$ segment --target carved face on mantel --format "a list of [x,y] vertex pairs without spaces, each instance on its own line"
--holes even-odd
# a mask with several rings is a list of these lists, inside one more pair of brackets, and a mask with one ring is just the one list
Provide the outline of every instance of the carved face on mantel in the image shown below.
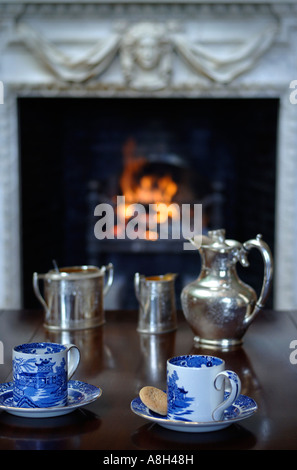
[[144,37],[140,38],[138,42],[135,46],[134,52],[135,54],[135,58],[139,66],[145,70],[149,70],[154,68],[158,65],[160,58],[160,52],[157,38],[146,36]]
[[134,88],[153,89],[164,88],[168,83],[168,79],[171,72],[171,46],[166,26],[163,24],[148,23],[139,23],[130,27],[126,32],[121,43],[121,62],[124,74],[128,83]]

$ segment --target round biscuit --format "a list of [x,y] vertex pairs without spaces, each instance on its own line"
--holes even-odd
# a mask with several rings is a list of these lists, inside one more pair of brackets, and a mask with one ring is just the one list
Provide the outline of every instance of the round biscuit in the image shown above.
[[151,386],[145,386],[140,390],[139,395],[142,402],[151,410],[163,416],[167,415],[167,397],[166,393],[161,390]]

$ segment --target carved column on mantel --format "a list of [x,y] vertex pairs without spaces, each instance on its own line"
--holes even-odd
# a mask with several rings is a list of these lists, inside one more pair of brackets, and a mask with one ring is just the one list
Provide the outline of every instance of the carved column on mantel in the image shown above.
[[[20,208],[19,191],[19,170],[18,147],[17,110],[16,97],[15,93],[11,92],[9,84],[4,80],[5,70],[5,66],[1,60],[6,50],[10,33],[13,27],[13,20],[14,16],[6,15],[0,16],[0,79],[3,83],[4,95],[0,105],[0,308],[18,308],[21,304],[21,278],[20,233],[19,206]],[[17,11],[13,9],[14,14]]]
[[278,149],[277,172],[276,205],[277,210],[276,217],[276,224],[275,233],[276,237],[275,252],[275,277],[274,281],[275,289],[275,307],[281,309],[289,309],[296,308],[297,304],[297,294],[296,290],[297,282],[297,268],[296,264],[297,246],[297,150],[297,104],[291,104],[288,91],[281,98],[280,102],[279,119]]
[[21,260],[20,245],[21,241],[20,220],[19,177],[18,140],[16,97],[5,86],[4,104],[0,105],[0,222],[1,226],[0,231],[0,308],[18,308],[21,304],[21,291],[20,287],[21,279]]

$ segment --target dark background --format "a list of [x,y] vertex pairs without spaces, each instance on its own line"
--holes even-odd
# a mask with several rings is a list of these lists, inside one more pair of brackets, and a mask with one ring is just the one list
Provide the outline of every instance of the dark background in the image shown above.
[[[261,233],[274,252],[276,157],[276,143],[279,101],[275,99],[213,99],[63,98],[20,98],[18,102],[21,175],[21,189],[22,265],[24,307],[39,306],[32,289],[32,275],[34,271],[41,273],[53,268],[52,260],[56,259],[60,266],[86,264],[102,265],[112,261],[115,266],[115,276],[124,276],[126,280],[125,294],[122,299],[122,307],[127,308],[137,306],[132,284],[134,273],[138,271],[144,274],[160,274],[171,271],[179,273],[176,289],[178,299],[182,284],[198,276],[200,268],[200,258],[197,252],[147,253],[133,253],[117,249],[117,240],[113,240],[107,247],[94,237],[94,227],[97,219],[94,215],[95,206],[106,196],[111,197],[118,189],[118,179],[123,167],[123,145],[129,137],[134,139],[142,152],[153,153],[173,153],[179,156],[192,174],[197,195],[203,187],[220,193],[220,205],[212,208],[215,216],[209,220],[209,228],[222,228],[214,225],[219,221],[226,230],[227,238],[234,238],[242,242]],[[244,280],[258,290],[262,282],[263,266],[260,256],[252,251],[250,268],[239,271]]]

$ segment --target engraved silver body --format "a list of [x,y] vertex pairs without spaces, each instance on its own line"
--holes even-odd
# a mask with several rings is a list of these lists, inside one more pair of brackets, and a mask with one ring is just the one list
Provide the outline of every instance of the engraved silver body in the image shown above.
[[176,312],[175,295],[174,282],[177,274],[169,274],[157,276],[146,277],[136,272],[134,280],[135,290],[136,296],[139,302],[139,314],[137,331],[144,333],[163,333],[175,330],[177,326]]
[[[43,306],[45,311],[45,321],[44,326],[49,329],[60,330],[74,330],[94,327],[102,325],[105,321],[104,308],[103,302],[104,296],[112,285],[113,279],[113,264],[99,268],[92,266],[79,266],[60,268],[59,272],[52,270],[45,274],[33,273],[33,286],[35,294]],[[42,296],[39,289],[39,280],[44,280],[44,299]],[[105,276],[106,272],[108,277],[105,285]]]
[[[221,348],[235,346],[242,344],[242,338],[251,323],[264,305],[270,290],[273,272],[273,262],[271,253],[268,246],[259,235],[254,239],[241,244],[234,240],[225,240],[225,230],[209,231],[208,237],[202,237],[202,243],[199,248],[202,264],[200,275],[196,280],[184,287],[181,294],[181,301],[184,314],[195,335],[194,340],[202,345]],[[251,248],[256,248],[261,252],[264,263],[264,275],[261,293],[258,300],[254,289],[240,280],[237,274],[236,265],[238,261],[244,266],[248,266],[247,253]],[[195,239],[191,242],[195,245]]]

